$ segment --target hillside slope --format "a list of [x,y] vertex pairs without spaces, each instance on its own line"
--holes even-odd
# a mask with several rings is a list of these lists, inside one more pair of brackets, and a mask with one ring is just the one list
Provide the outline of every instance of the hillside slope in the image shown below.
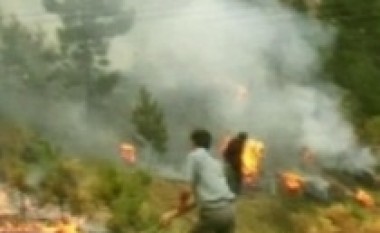
[[[249,196],[240,198],[237,205],[237,233],[334,233],[380,233],[380,213],[378,209],[373,210],[365,209],[350,201],[343,203],[322,204],[313,202],[310,200],[299,198],[290,198],[279,196],[271,196],[264,193],[257,192]],[[176,196],[180,186],[169,181],[155,179],[150,187],[149,199],[146,205],[151,214],[157,215],[162,212],[174,206],[176,202]],[[170,228],[159,231],[152,230],[152,232],[185,233],[190,226],[192,222],[196,221],[196,216],[194,212],[176,220]],[[375,193],[375,197],[379,202],[380,198],[380,193]]]

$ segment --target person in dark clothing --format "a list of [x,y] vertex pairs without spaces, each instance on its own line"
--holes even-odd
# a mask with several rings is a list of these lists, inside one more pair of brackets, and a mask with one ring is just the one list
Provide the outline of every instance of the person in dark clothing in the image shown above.
[[223,153],[223,156],[226,163],[227,180],[231,190],[233,192],[236,194],[240,194],[242,187],[242,172],[241,155],[243,151],[245,142],[248,137],[247,133],[242,132],[232,139],[231,139]]

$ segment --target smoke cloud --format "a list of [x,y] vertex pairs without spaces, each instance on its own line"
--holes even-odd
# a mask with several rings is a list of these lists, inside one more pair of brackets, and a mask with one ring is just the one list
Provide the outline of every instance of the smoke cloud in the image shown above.
[[[334,39],[334,29],[313,18],[298,13],[276,0],[257,0],[253,1],[233,0],[133,0],[126,2],[126,7],[135,8],[136,18],[132,30],[122,37],[115,39],[111,45],[110,56],[113,67],[123,70],[126,74],[125,85],[120,85],[115,92],[119,95],[131,96],[138,84],[147,86],[159,101],[164,109],[170,134],[170,156],[181,158],[180,154],[186,153],[188,134],[193,127],[201,126],[211,129],[217,139],[227,133],[243,130],[249,132],[251,136],[263,140],[267,146],[269,166],[283,168],[294,166],[300,147],[307,146],[313,149],[320,157],[326,166],[341,167],[347,169],[359,170],[369,168],[375,162],[367,149],[363,149],[357,142],[352,128],[339,111],[341,96],[340,90],[329,83],[321,81],[323,60],[322,51],[327,51],[332,48]],[[73,141],[80,142],[86,139],[86,145],[104,145],[108,148],[119,140],[119,134],[106,127],[87,127],[82,112],[81,103],[56,105],[56,111],[52,111],[57,124],[48,126],[63,132],[71,127],[77,132]]]
[[[133,72],[140,82],[148,86],[165,106],[172,138],[187,139],[186,135],[192,126],[203,126],[211,129],[219,136],[226,132],[247,131],[254,137],[264,140],[268,148],[268,155],[271,166],[293,166],[300,147],[308,146],[318,153],[326,166],[342,167],[356,170],[367,168],[374,162],[368,151],[360,147],[355,138],[352,127],[343,117],[340,109],[341,92],[331,84],[322,82],[322,52],[332,48],[335,30],[314,19],[300,14],[276,1],[197,0],[189,1],[164,1],[138,1],[134,4],[137,14],[136,26],[124,41],[132,46],[135,59],[132,68]],[[179,142],[176,143],[178,151],[185,146]]]

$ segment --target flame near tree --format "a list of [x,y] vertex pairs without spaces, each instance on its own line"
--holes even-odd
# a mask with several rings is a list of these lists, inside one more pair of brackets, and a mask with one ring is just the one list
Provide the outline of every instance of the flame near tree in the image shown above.
[[136,150],[134,146],[134,145],[127,143],[122,143],[120,146],[120,152],[122,159],[126,161],[127,163],[132,164],[136,163],[137,159],[136,154]]

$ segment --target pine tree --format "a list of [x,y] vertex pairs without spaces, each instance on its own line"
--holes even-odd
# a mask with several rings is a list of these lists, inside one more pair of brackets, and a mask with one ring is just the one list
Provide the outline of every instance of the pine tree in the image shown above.
[[0,19],[0,48],[1,86],[5,90],[14,90],[16,85],[18,89],[14,91],[27,91],[41,95],[47,94],[50,88],[55,76],[52,68],[54,67],[57,61],[57,54],[45,44],[44,35],[42,31],[32,31],[23,25],[15,18],[6,19]]
[[162,153],[166,152],[166,146],[168,138],[168,134],[164,120],[164,114],[157,101],[153,100],[151,95],[146,88],[141,88],[139,95],[139,102],[135,108],[132,114],[132,122],[136,128],[137,132],[147,141],[151,144],[154,150],[162,154]]
[[84,98],[87,110],[90,110],[97,105],[101,98],[110,93],[116,85],[120,76],[117,72],[111,72],[106,69],[109,63],[107,55],[109,44],[111,39],[128,31],[132,24],[133,14],[123,9],[123,0],[42,0],[47,11],[58,15],[62,21],[63,27],[59,28],[57,32],[61,48],[62,55],[66,60],[61,71],[66,81],[67,86],[76,91],[77,98]]
[[320,17],[336,27],[337,31],[336,42],[330,58],[327,63],[327,72],[334,82],[351,92],[353,97],[359,101],[362,109],[366,116],[380,115],[380,81],[379,77],[380,73],[380,61],[379,57],[380,47],[380,15],[378,14],[380,7],[378,0],[359,1],[351,0],[334,0],[332,1],[322,1],[320,12]]

